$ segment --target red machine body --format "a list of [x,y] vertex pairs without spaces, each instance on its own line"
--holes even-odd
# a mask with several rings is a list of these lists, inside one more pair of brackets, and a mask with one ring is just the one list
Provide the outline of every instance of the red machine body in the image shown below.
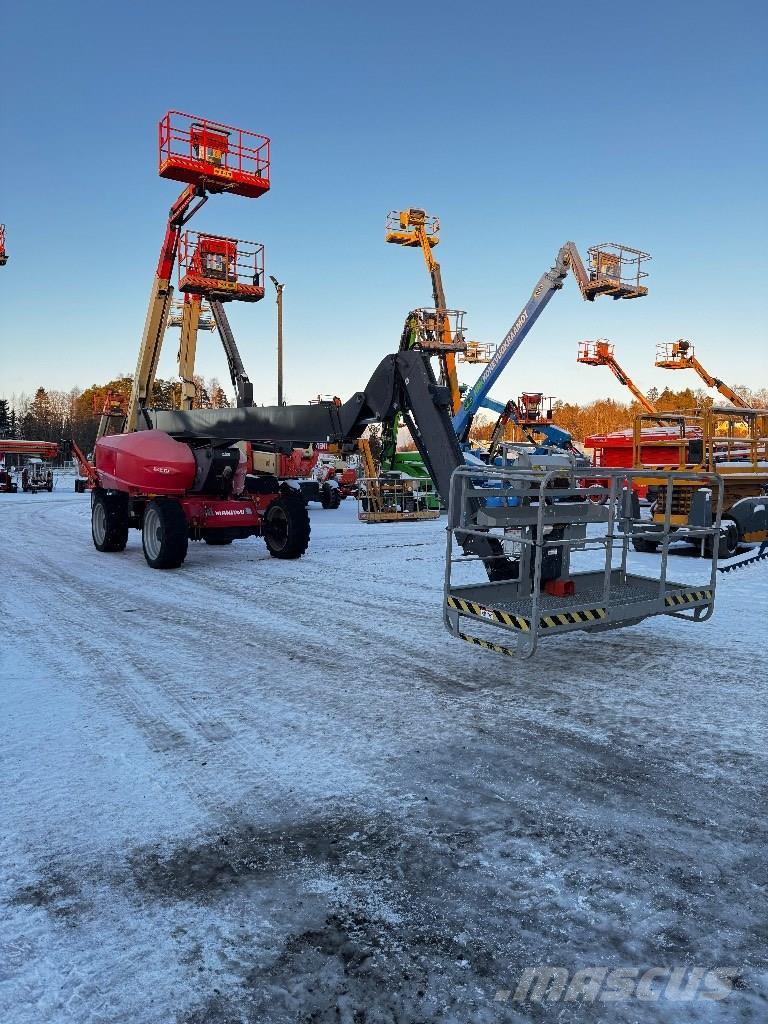
[[95,453],[95,465],[101,488],[125,491],[130,494],[182,495],[192,487],[196,472],[195,458],[189,446],[175,440],[165,433],[157,430],[149,430],[125,434],[105,436],[96,442]]
[[[594,450],[594,464],[597,469],[601,466],[608,468],[632,468],[634,463],[634,439],[632,430],[623,430],[607,434],[586,436],[584,440],[584,447]],[[680,435],[673,430],[662,427],[646,429],[642,431],[641,457],[644,463],[662,465],[669,462],[669,448],[655,443],[655,441],[668,441],[677,439]],[[596,476],[584,481],[585,485],[594,484],[607,487],[607,479]],[[646,497],[647,488],[642,485],[635,485],[635,489],[640,497]],[[701,436],[700,431],[692,430],[688,434],[693,439]]]
[[186,558],[188,540],[203,540],[210,544],[226,544],[253,536],[263,536],[272,555],[279,558],[301,557],[309,543],[310,527],[306,511],[297,497],[285,493],[274,475],[248,479],[244,473],[238,487],[238,470],[243,464],[242,452],[236,445],[216,449],[204,444],[194,448],[157,429],[102,437],[96,441],[92,511],[92,527],[95,546],[102,551],[123,551],[130,527],[141,530],[145,557],[152,568],[177,568]]
[[163,177],[195,185],[201,184],[238,195],[254,198],[263,194],[270,189],[270,139],[264,136],[225,124],[171,110],[159,121],[159,174]]

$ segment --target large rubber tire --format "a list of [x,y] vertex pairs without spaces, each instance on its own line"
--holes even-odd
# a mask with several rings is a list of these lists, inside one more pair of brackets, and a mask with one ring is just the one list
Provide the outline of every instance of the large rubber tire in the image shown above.
[[284,559],[295,559],[301,557],[307,549],[309,543],[311,530],[308,512],[301,499],[292,495],[282,495],[270,504],[266,510],[262,525],[262,531],[267,548],[273,557]]
[[323,486],[321,490],[321,504],[324,509],[333,510],[339,508],[341,501],[339,489],[335,487],[329,487]]
[[152,568],[167,569],[177,568],[182,565],[186,557],[188,546],[188,525],[182,506],[173,498],[159,497],[149,502],[145,507],[142,528],[142,542],[145,559]]
[[109,492],[102,490],[95,490],[92,497],[92,534],[94,546],[101,552],[119,552],[125,549],[128,537],[128,494],[121,492]]
[[732,557],[737,553],[740,541],[740,533],[738,525],[735,520],[728,518],[721,519],[721,533],[718,556],[720,558],[727,558]]
[[656,553],[658,545],[658,542],[649,541],[643,538],[637,537],[633,537],[632,542],[635,551],[641,553]]

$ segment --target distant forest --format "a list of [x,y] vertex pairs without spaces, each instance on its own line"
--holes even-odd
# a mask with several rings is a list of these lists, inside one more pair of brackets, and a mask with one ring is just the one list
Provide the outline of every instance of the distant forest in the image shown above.
[[[0,437],[61,442],[75,441],[86,454],[93,449],[101,410],[109,391],[130,397],[132,377],[120,377],[101,385],[93,385],[83,390],[76,388],[66,392],[40,387],[31,395],[13,395],[10,400],[0,399]],[[207,381],[195,376],[196,391],[195,408],[227,408],[231,403],[216,377]],[[180,392],[180,382],[157,379],[154,384],[152,406],[158,409],[170,409],[178,407]]]
[[[92,452],[101,408],[109,391],[115,391],[129,397],[132,381],[130,377],[121,377],[103,384],[64,392],[40,386],[33,395],[20,394],[0,401],[0,437],[69,442],[74,439],[84,452]],[[569,432],[578,443],[588,436],[632,427],[635,415],[643,411],[637,402],[623,403],[608,399],[600,399],[584,404],[557,401],[553,403],[554,422]],[[660,412],[701,409],[717,402],[728,404],[713,392],[693,389],[657,391],[654,387],[646,395]],[[195,404],[196,408],[226,408],[231,404],[218,380],[195,378],[197,390]],[[159,409],[177,408],[180,392],[179,381],[155,380],[152,405]],[[489,439],[496,419],[490,412],[477,417],[471,433],[472,439],[480,441]],[[754,407],[768,408],[768,387],[755,390],[739,386],[736,391]],[[508,437],[514,436],[510,425]]]

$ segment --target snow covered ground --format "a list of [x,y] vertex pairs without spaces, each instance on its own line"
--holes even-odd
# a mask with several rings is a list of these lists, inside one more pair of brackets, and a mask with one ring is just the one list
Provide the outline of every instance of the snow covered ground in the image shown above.
[[[336,512],[313,507],[311,551],[297,563],[270,559],[261,540],[217,548],[195,543],[182,570],[156,573],[145,565],[137,533],[123,554],[98,554],[90,541],[89,500],[64,480],[52,495],[0,495],[2,828],[0,832],[0,1021],[4,1024],[234,1024],[293,1021],[350,1024],[525,1021],[761,1021],[766,1019],[766,623],[768,563],[719,577],[716,617],[702,626],[663,617],[614,633],[546,640],[529,663],[502,658],[449,638],[440,620],[444,522],[364,527],[349,500]],[[537,966],[737,968],[741,978],[727,999],[517,1002],[512,997],[525,968]],[[677,576],[684,581],[700,566],[680,557]]]

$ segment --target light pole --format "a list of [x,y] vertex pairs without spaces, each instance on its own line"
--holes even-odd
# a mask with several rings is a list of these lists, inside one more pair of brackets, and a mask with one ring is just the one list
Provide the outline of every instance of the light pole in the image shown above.
[[277,401],[280,407],[283,403],[283,327],[282,323],[283,301],[282,302],[284,284],[279,282],[274,276],[270,275],[270,279],[275,287],[276,291],[277,317]]

